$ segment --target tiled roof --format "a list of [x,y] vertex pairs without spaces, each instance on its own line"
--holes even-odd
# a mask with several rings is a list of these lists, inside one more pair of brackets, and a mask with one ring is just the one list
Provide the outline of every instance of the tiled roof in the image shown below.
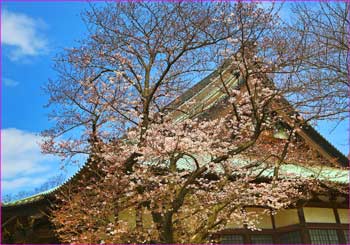
[[80,168],[73,176],[68,179],[63,183],[55,187],[39,193],[33,195],[22,199],[9,202],[5,203],[2,203],[2,207],[8,207],[24,205],[28,204],[42,200],[51,195],[52,195],[58,191],[64,186],[68,183],[73,181],[75,179],[81,174],[88,164],[86,164]]

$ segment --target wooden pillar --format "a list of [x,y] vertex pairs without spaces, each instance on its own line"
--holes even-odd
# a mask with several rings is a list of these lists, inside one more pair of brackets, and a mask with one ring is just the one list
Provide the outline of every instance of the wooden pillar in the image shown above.
[[248,233],[244,233],[243,236],[243,240],[244,244],[252,244],[251,238],[249,234]]
[[303,209],[301,206],[299,209],[298,207],[298,214],[300,222],[301,230],[301,235],[302,243],[305,244],[311,244],[311,241],[309,233],[307,229],[306,228],[306,223],[304,214]]
[[[336,230],[340,245],[341,244],[346,244],[346,241],[344,231],[342,229],[338,229]],[[336,208],[333,208],[334,215],[336,220],[336,223],[340,225],[341,224],[339,215]]]
[[277,234],[276,229],[275,219],[274,215],[270,214],[272,225],[273,232],[272,233],[272,237],[274,244],[278,244],[280,243],[279,239],[279,235]]

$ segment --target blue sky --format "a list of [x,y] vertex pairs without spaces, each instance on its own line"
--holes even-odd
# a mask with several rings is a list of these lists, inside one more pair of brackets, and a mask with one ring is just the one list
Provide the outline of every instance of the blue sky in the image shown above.
[[80,16],[81,11],[88,7],[87,3],[79,2],[4,2],[2,6],[1,34],[2,56],[2,165],[2,194],[15,193],[22,190],[30,191],[39,186],[48,179],[63,172],[68,177],[76,171],[77,167],[69,167],[64,170],[60,169],[61,164],[60,160],[54,157],[40,154],[39,139],[38,133],[50,126],[47,116],[48,110],[43,107],[49,99],[42,89],[45,83],[56,75],[52,68],[54,56],[64,48],[73,46],[77,40],[84,36],[85,28]]
[[[60,170],[60,160],[51,156],[43,156],[40,152],[40,148],[37,143],[41,140],[37,133],[51,126],[47,118],[48,110],[43,107],[48,98],[41,88],[49,78],[55,78],[55,73],[52,68],[54,56],[65,48],[73,47],[80,38],[84,37],[85,27],[81,19],[80,14],[89,4],[81,2],[2,2],[1,21],[2,69],[2,155],[1,159],[2,167],[2,194],[15,193],[21,190],[31,191],[51,177],[64,171],[69,178],[78,167],[70,167],[65,170]],[[323,121],[318,128],[327,139],[345,154],[348,155],[348,122],[344,122],[331,132],[335,125]]]

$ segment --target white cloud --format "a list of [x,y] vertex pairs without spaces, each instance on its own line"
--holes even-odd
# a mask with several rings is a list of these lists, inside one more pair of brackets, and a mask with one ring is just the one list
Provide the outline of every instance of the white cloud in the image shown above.
[[2,35],[2,44],[6,45],[10,45],[12,47],[10,57],[13,60],[17,60],[26,56],[34,56],[45,53],[47,50],[48,43],[45,37],[44,38],[40,30],[45,29],[46,24],[41,20],[32,18],[24,14],[12,12],[7,10],[3,10],[2,15],[1,23]]
[[32,191],[35,187],[36,186],[44,183],[46,179],[47,178],[37,178],[21,177],[22,178],[18,178],[11,180],[3,180],[2,183],[2,190],[6,192],[7,191],[11,192],[11,190],[23,188],[23,187],[28,186],[33,187],[27,191]]
[[19,83],[19,82],[9,78],[4,77],[2,80],[3,84],[8,87],[14,87],[18,85]]
[[49,175],[52,175],[52,167],[54,167],[53,161],[59,162],[52,156],[42,154],[40,148],[39,143],[41,139],[40,136],[33,134],[35,133],[28,132],[13,128],[1,129],[2,143],[2,157],[1,161],[2,179],[2,189],[6,191],[13,190],[27,186],[32,189],[38,184],[43,183]]

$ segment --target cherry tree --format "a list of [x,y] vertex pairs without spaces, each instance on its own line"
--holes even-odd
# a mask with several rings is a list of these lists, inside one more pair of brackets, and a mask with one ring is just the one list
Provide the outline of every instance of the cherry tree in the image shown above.
[[[289,98],[293,97],[295,107],[299,108],[303,112],[305,117],[316,117],[317,120],[330,119],[341,121],[349,118],[348,100],[349,92],[349,41],[349,7],[349,2],[322,2],[316,4],[298,3],[294,3],[291,7],[291,13],[290,19],[285,27],[288,34],[288,41],[293,43],[290,47],[290,51],[292,57],[288,57],[288,63],[292,63],[287,70],[290,72],[289,83],[293,83],[292,87],[294,88]],[[281,33],[282,36],[286,34]]]
[[[293,205],[296,200],[310,197],[310,193],[318,188],[317,181],[296,176],[280,176],[279,169],[284,162],[294,159],[298,149],[296,130],[308,121],[300,118],[282,98],[291,88],[290,84],[283,84],[283,79],[277,87],[272,81],[274,74],[290,67],[291,63],[285,63],[289,54],[281,52],[284,48],[289,51],[290,45],[283,41],[278,31],[280,27],[274,6],[262,9],[257,3],[139,3],[109,3],[101,8],[93,7],[84,15],[90,35],[77,48],[69,49],[56,59],[58,78],[47,85],[55,127],[44,132],[43,151],[70,159],[79,153],[88,155],[90,164],[86,167],[90,172],[73,191],[64,191],[57,197],[60,201],[53,211],[52,220],[62,241],[72,243],[128,243],[132,242],[191,243],[204,243],[209,241],[233,219],[253,230],[259,221],[255,212],[246,211],[246,207],[257,206],[264,207],[272,212]],[[175,98],[213,69],[218,70],[212,84],[220,90],[221,105],[216,104],[212,107],[195,99],[179,103]],[[271,139],[275,126],[284,120],[288,115],[288,138],[263,144],[264,139]],[[225,113],[218,115],[212,112],[212,108]],[[266,152],[257,152],[258,147],[266,147]],[[265,176],[268,169],[273,170],[272,176]]]

